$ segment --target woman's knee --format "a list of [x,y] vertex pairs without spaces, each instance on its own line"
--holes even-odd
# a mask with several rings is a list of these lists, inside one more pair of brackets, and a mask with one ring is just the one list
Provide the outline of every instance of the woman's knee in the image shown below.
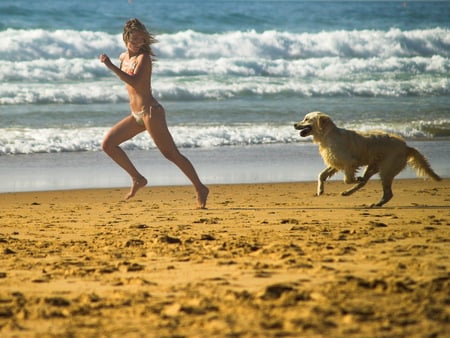
[[110,153],[117,145],[113,144],[110,139],[106,137],[107,138],[103,139],[101,146],[102,150],[106,153]]
[[173,162],[175,162],[182,156],[180,152],[176,148],[168,149],[161,149],[160,147],[160,151],[163,156],[167,159]]

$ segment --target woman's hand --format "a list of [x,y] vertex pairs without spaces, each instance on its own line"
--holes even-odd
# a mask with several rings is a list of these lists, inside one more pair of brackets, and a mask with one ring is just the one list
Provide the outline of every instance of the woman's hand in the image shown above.
[[99,58],[101,59],[99,60],[107,66],[111,65],[111,62],[109,57],[105,54],[101,54]]

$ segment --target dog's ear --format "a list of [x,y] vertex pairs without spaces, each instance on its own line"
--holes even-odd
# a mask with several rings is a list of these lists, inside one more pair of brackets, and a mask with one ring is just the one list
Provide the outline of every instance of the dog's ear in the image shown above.
[[329,117],[325,115],[319,115],[318,118],[318,126],[319,130],[325,130],[325,129],[330,123],[331,122]]

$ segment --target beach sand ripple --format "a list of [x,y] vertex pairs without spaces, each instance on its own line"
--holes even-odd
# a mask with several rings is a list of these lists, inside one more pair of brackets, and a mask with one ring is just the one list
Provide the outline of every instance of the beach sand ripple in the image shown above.
[[0,333],[2,337],[318,337],[444,337],[450,332],[450,185],[448,180],[438,183],[413,179],[394,181],[396,196],[383,208],[370,209],[366,204],[379,194],[379,182],[370,182],[361,192],[349,197],[340,197],[343,182],[330,182],[325,196],[314,197],[315,182],[277,184],[212,186],[207,210],[195,210],[194,194],[189,186],[143,188],[135,200],[121,201],[125,189],[110,189],[0,194]]

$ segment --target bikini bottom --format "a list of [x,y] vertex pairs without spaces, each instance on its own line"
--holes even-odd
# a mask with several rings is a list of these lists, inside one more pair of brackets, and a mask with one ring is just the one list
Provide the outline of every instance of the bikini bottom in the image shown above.
[[151,118],[152,108],[162,108],[162,105],[158,103],[154,105],[149,107],[149,111],[147,112],[146,110],[142,110],[138,112],[131,112],[132,115],[135,119],[138,124],[143,125],[144,125],[143,117],[148,113]]

